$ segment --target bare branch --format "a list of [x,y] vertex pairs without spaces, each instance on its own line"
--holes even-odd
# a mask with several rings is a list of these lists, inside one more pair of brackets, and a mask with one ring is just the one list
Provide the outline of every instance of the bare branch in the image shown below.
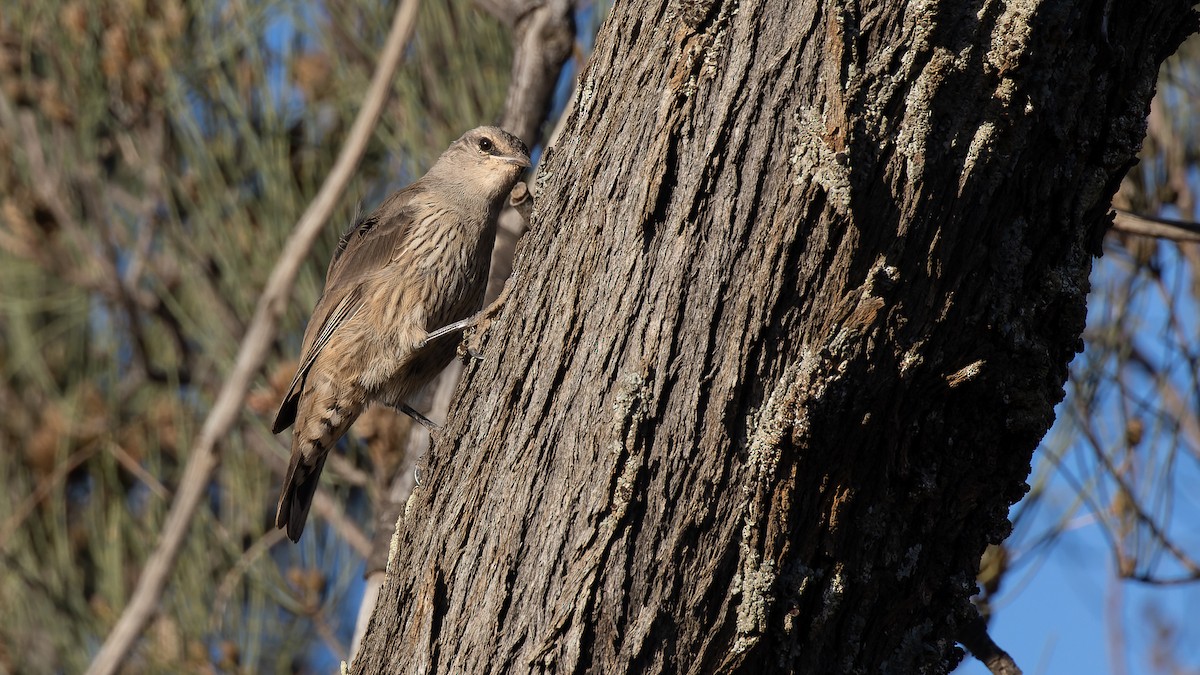
[[475,0],[475,4],[509,28],[514,27],[519,19],[543,4],[538,0]]
[[116,441],[105,442],[105,448],[109,451],[122,467],[140,481],[157,497],[165,501],[170,500],[170,492],[156,477],[147,470]]
[[533,148],[539,138],[538,130],[547,114],[562,66],[570,55],[575,36],[571,2],[567,0],[545,0],[539,3],[526,0],[487,0],[477,3],[511,28],[514,48],[511,83],[507,93],[501,126],[518,136]]
[[255,543],[245,550],[235,565],[226,573],[218,587],[213,603],[209,623],[209,630],[213,633],[219,633],[223,624],[226,609],[238,583],[246,576],[252,564],[267,554],[272,547],[285,540],[284,531],[277,529],[270,529],[259,538]]
[[[1104,449],[1101,441],[1095,434],[1095,430],[1088,426],[1082,426],[1080,430],[1086,440],[1094,450],[1094,454],[1110,477],[1114,481],[1124,497],[1124,505],[1135,518],[1144,525],[1149,533],[1186,571],[1186,576],[1179,581],[1188,581],[1200,579],[1200,564],[1195,561],[1170,538],[1159,523],[1143,506],[1137,497],[1137,493],[1114,464]],[[1114,551],[1118,558],[1118,570],[1121,577],[1149,583],[1154,578],[1149,575],[1139,574],[1130,568],[1130,560],[1122,551],[1119,532],[1111,532],[1114,539]],[[1106,520],[1100,519],[1106,530],[1112,530]]]

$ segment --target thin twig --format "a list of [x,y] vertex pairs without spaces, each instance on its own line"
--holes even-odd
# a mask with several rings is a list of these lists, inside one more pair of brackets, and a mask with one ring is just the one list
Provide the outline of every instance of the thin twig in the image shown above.
[[[1087,426],[1082,426],[1081,431],[1086,441],[1093,447],[1095,455],[1109,476],[1117,485],[1125,497],[1127,506],[1135,517],[1176,561],[1186,570],[1186,575],[1181,581],[1193,581],[1200,578],[1200,564],[1195,561],[1173,542],[1150,514],[1142,506],[1135,491],[1118,471],[1111,459],[1105,452],[1099,439],[1094,435],[1094,430]],[[1151,577],[1147,574],[1138,574],[1122,565],[1118,572],[1125,578],[1150,583]],[[1114,541],[1114,550],[1119,560],[1124,559],[1119,536]]]
[[327,458],[328,464],[326,468],[332,470],[332,473],[345,483],[357,487],[365,487],[371,484],[371,477],[368,472],[358,468],[350,461],[346,458],[337,454],[331,453]]
[[110,441],[105,444],[106,448],[124,469],[130,473],[140,481],[154,494],[165,501],[170,500],[170,492],[155,476],[148,471],[116,441]]
[[221,389],[194,445],[157,547],[147,560],[141,578],[120,618],[88,669],[88,675],[112,675],[125,659],[157,608],[193,516],[206,491],[209,479],[218,462],[217,441],[226,435],[241,413],[251,383],[265,360],[301,265],[342,195],[372,135],[389,92],[394,74],[413,29],[419,0],[403,0],[398,7],[378,64],[362,106],[333,168],[316,197],[301,217],[272,272],[240,348],[234,368]]
[[314,495],[312,506],[313,511],[327,522],[331,529],[336,533],[360,555],[365,558],[371,553],[371,543],[365,534],[350,517],[346,515],[341,503],[328,495],[327,491],[319,490]]
[[1200,224],[1192,222],[1147,216],[1116,209],[1113,230],[1126,233],[1186,242],[1200,242]]
[[219,634],[224,622],[225,611],[232,596],[242,578],[248,573],[252,564],[263,557],[271,548],[285,540],[284,530],[272,529],[262,535],[255,543],[245,550],[235,565],[226,573],[218,587],[213,603],[209,621],[209,632],[213,634]]
[[0,553],[7,551],[10,539],[20,528],[23,523],[32,515],[39,504],[48,497],[53,489],[60,483],[65,480],[70,473],[97,452],[98,444],[90,444],[76,451],[65,461],[55,467],[53,471],[37,485],[34,491],[30,494],[14,509],[13,513],[0,527]]
[[338,661],[345,661],[348,657],[348,651],[347,646],[340,641],[335,632],[322,612],[317,611],[310,617],[313,625],[317,633],[322,639]]

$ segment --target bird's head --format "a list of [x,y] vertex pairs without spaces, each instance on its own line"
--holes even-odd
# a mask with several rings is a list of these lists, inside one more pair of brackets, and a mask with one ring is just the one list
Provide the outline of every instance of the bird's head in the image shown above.
[[519,179],[524,169],[531,166],[528,149],[520,139],[497,127],[478,127],[465,133],[444,152],[429,173],[440,178],[462,184],[462,189],[486,198],[491,202],[506,197]]

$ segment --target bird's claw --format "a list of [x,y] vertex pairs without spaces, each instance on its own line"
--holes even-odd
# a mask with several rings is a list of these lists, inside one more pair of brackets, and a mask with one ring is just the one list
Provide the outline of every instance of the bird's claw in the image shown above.
[[465,331],[462,340],[459,344],[456,353],[459,359],[475,361],[480,361],[484,359],[482,342],[483,337],[491,323],[491,319],[483,316],[478,323]]

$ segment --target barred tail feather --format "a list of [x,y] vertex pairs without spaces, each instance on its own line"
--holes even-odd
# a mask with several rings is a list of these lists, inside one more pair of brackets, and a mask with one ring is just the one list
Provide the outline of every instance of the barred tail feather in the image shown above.
[[294,452],[282,486],[275,522],[276,528],[286,528],[287,537],[293,542],[297,542],[302,534],[328,452],[320,452],[314,462],[307,460],[302,452]]

